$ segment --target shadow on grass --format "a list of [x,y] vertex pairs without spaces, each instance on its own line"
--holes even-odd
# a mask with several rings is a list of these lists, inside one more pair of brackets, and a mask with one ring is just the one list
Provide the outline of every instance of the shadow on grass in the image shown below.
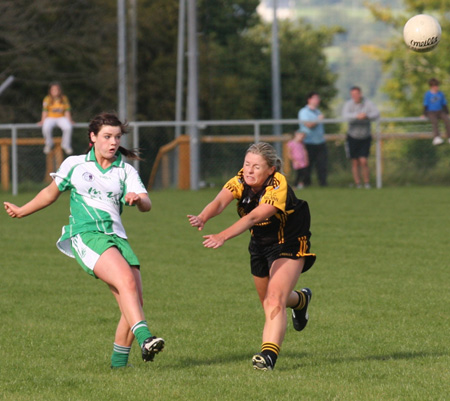
[[[283,351],[280,356],[280,360],[290,360],[289,364],[277,364],[277,370],[285,371],[298,369],[302,367],[308,366],[357,362],[374,361],[412,360],[412,359],[445,357],[450,354],[447,352],[400,352],[375,355],[364,355],[348,356],[342,355],[338,357],[334,356],[329,357],[325,356],[314,356],[313,354],[305,352],[300,353],[289,351]],[[171,364],[173,368],[178,369],[195,366],[206,366],[223,365],[246,362],[250,362],[254,353],[230,353],[220,355],[214,354],[205,358],[187,357],[179,358],[176,363]]]
[[412,351],[410,352],[399,352],[388,354],[378,355],[356,356],[352,357],[334,358],[330,359],[330,362],[336,363],[343,362],[353,362],[373,360],[373,361],[396,360],[406,360],[422,358],[433,358],[447,356],[450,354],[447,352],[416,352]]
[[[176,369],[183,369],[187,367],[198,366],[205,366],[224,365],[238,363],[245,363],[251,365],[252,358],[255,353],[250,352],[245,354],[239,353],[230,353],[226,355],[218,355],[214,354],[209,357],[205,358],[201,358],[189,357],[179,358],[175,364],[171,364],[172,367]],[[308,356],[305,352],[300,354],[295,354],[295,358],[302,360]],[[294,358],[294,353],[290,355]],[[279,357],[281,358],[285,355],[284,354]]]
[[283,352],[282,357],[288,358],[295,361],[289,366],[285,365],[279,369],[285,371],[298,369],[307,366],[316,366],[330,364],[335,364],[356,362],[377,361],[387,361],[410,360],[424,358],[433,358],[446,357],[450,354],[447,352],[417,352],[413,351],[407,352],[398,352],[375,355],[364,355],[348,356],[342,355],[338,357],[334,356],[328,357],[326,355],[318,357],[311,354],[291,352],[287,351],[288,352]]
[[236,363],[240,363],[246,361],[251,361],[252,354],[244,354],[246,355],[236,353],[234,354],[231,353],[226,355],[218,355],[214,354],[206,358],[186,357],[178,358],[177,362],[170,365],[176,369],[183,369],[187,367],[198,366],[208,366],[229,364]]

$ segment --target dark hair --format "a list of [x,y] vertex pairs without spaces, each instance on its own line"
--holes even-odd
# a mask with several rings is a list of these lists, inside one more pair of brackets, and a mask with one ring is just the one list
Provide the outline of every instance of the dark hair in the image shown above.
[[[127,133],[128,126],[126,122],[124,123],[121,122],[115,113],[103,112],[94,117],[90,122],[88,129],[89,147],[87,153],[91,149],[94,144],[91,140],[91,132],[95,135],[99,133],[103,126],[107,126],[120,127],[121,133],[126,135]],[[126,157],[135,160],[142,160],[139,156],[137,152],[127,149],[119,145],[118,151]]]
[[355,85],[354,87],[353,85],[350,89],[350,91],[356,90],[360,92],[361,92],[361,88],[360,87]]
[[308,100],[314,96],[320,96],[320,94],[318,92],[314,91],[310,92],[307,95],[307,100]]
[[429,86],[439,86],[440,83],[439,82],[436,78],[431,78],[429,81]]

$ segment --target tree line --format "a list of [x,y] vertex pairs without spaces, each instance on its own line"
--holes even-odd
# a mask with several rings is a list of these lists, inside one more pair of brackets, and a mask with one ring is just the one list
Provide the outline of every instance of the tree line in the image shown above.
[[[15,75],[15,81],[0,97],[0,123],[34,122],[39,120],[42,100],[51,81],[60,81],[72,103],[74,116],[77,121],[86,121],[99,111],[117,109],[117,1],[107,0],[1,0],[0,6],[0,83],[10,75]],[[271,118],[271,25],[260,20],[256,10],[260,0],[198,0],[199,83],[200,119]],[[442,83],[442,90],[450,91],[450,60],[447,56],[449,23],[444,16],[450,5],[450,0],[405,0],[405,12],[400,15],[382,4],[374,3],[368,5],[376,19],[392,26],[398,33],[388,44],[378,47],[372,43],[363,46],[364,50],[379,61],[383,69],[383,90],[390,102],[391,115],[418,115],[421,110],[421,99],[429,78],[435,75]],[[175,116],[175,97],[178,15],[179,0],[137,0],[137,69],[136,120],[173,120]],[[304,105],[307,92],[318,90],[324,99],[322,107],[326,112],[336,94],[336,75],[328,65],[324,50],[342,30],[339,26],[326,26],[315,28],[303,21],[280,21],[280,45],[283,119],[295,117],[299,108]],[[443,30],[442,41],[435,51],[423,54],[413,53],[404,46],[401,35],[403,25],[409,16],[422,12],[430,13],[438,17]]]
[[[117,109],[117,1],[107,0],[1,0],[0,10],[0,83],[12,74],[17,79],[0,97],[0,123],[34,122],[39,120],[42,100],[51,81],[60,81],[72,104],[75,121],[86,121],[99,111]],[[260,0],[198,0],[199,92],[199,119],[218,119],[271,118],[271,26],[260,19],[256,11]],[[175,108],[178,13],[179,0],[137,0],[137,75],[136,120],[174,120]],[[323,49],[331,43],[339,27],[325,27],[314,29],[306,23],[284,21],[280,23],[280,44],[283,118],[293,118],[304,104],[307,93],[313,90],[320,91],[326,109],[336,93],[335,84],[336,76],[329,70]]]

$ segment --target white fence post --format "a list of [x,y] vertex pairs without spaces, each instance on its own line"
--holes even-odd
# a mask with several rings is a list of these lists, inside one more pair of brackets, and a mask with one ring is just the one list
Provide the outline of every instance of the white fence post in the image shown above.
[[18,194],[18,171],[17,138],[17,127],[14,125],[12,125],[11,135],[12,143],[11,141],[12,163],[12,193],[14,196]]
[[[136,123],[132,123],[133,125],[133,147],[136,149],[140,148],[139,147],[139,128]],[[135,169],[139,172],[139,159],[138,161],[137,159],[133,161],[133,165]]]
[[381,151],[382,153],[381,146],[381,124],[379,119],[377,119],[376,122],[376,188],[381,190],[382,186],[382,156]]

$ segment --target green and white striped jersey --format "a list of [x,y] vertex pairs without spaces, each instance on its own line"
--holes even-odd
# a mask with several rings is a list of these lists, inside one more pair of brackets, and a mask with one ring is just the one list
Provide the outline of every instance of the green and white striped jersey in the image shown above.
[[93,148],[88,154],[68,157],[61,165],[56,173],[50,173],[61,192],[71,190],[69,224],[63,227],[61,236],[57,243],[57,247],[68,256],[74,257],[71,248],[71,237],[83,232],[96,231],[108,234],[115,234],[122,238],[127,238],[120,216],[125,203],[124,198],[127,193],[134,192],[138,194],[147,192],[136,170],[129,164],[124,162],[120,153],[116,154],[117,158],[108,169],[103,169],[96,160]]

